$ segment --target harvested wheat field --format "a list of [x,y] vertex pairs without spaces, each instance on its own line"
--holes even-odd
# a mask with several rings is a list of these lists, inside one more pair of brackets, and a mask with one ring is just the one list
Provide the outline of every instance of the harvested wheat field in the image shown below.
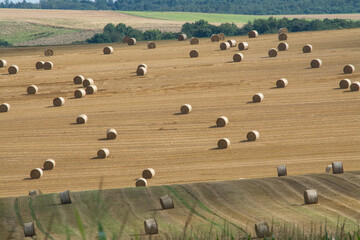
[[[9,75],[6,68],[1,70],[0,91],[0,103],[11,104],[10,112],[0,113],[1,197],[25,195],[29,190],[39,188],[47,194],[67,189],[74,191],[96,189],[103,175],[103,188],[133,187],[142,170],[150,167],[156,169],[156,177],[149,182],[149,186],[167,184],[266,177],[275,176],[276,165],[286,164],[290,175],[324,172],[325,167],[335,161],[343,161],[346,170],[360,170],[358,158],[360,154],[359,93],[338,88],[338,82],[345,77],[343,66],[350,63],[358,69],[360,62],[360,29],[298,33],[289,33],[288,43],[293,47],[274,58],[269,58],[267,54],[268,49],[278,44],[277,35],[261,35],[255,39],[245,37],[233,37],[238,42],[247,41],[250,47],[241,63],[234,63],[231,58],[237,50],[220,51],[217,43],[213,43],[208,39],[202,39],[197,48],[202,56],[198,58],[189,58],[188,54],[192,47],[188,41],[158,41],[156,49],[148,49],[145,41],[133,46],[122,44],[112,44],[115,53],[106,56],[101,52],[106,45],[90,45],[53,47],[55,56],[43,58],[43,48],[26,48],[2,49],[2,57],[11,65],[18,64],[20,71],[14,75]],[[93,79],[98,89],[97,94],[75,99],[73,94],[78,87],[73,82],[73,77],[79,74]],[[31,169],[42,166],[43,161],[49,158],[56,160],[56,169],[50,172],[45,171],[40,180],[29,180]],[[34,66],[35,62],[46,59],[54,63],[52,71],[38,71]],[[246,134],[255,128],[262,136],[255,142],[247,142]],[[217,141],[221,138],[230,138],[231,146],[224,150],[217,150]],[[228,116],[229,124],[224,128],[216,128],[215,120],[222,115]],[[116,128],[118,136],[115,140],[106,140],[104,134],[108,128]],[[97,159],[96,154],[99,148],[108,148],[111,153],[107,159]],[[148,65],[148,75],[136,76],[136,67],[141,63]],[[309,62],[316,58],[323,59],[322,68],[312,69]],[[261,91],[265,97],[261,103],[252,103],[252,95]],[[29,84],[36,84],[40,90],[34,95],[25,94]],[[284,76],[289,82],[286,88],[276,88],[276,81]],[[182,104],[190,104],[193,112],[183,115],[179,113]],[[76,117],[85,113],[89,119],[85,125],[76,124]],[[57,97],[64,97],[65,103],[60,107],[53,107],[52,100]],[[308,43],[313,45],[312,53],[302,54],[302,47]],[[359,79],[360,74],[356,71],[346,77],[354,81]]]

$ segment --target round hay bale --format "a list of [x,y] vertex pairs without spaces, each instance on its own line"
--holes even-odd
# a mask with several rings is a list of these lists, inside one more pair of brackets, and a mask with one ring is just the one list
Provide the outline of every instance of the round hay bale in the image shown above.
[[226,50],[230,49],[230,44],[227,42],[222,42],[220,45],[220,50]]
[[44,55],[47,56],[53,56],[54,55],[54,51],[51,49],[47,49],[44,51]]
[[284,27],[283,28],[279,28],[278,33],[279,34],[284,33],[288,33],[288,29]]
[[169,195],[165,195],[161,197],[160,198],[160,202],[162,209],[170,209],[174,208],[174,203],[170,196]]
[[106,131],[106,135],[107,139],[111,140],[116,139],[117,135],[117,131],[115,129],[111,128]]
[[37,70],[44,69],[44,66],[45,62],[43,61],[40,61],[36,62],[35,66]]
[[241,50],[248,50],[249,48],[249,46],[247,42],[240,42],[238,45],[238,49]]
[[143,169],[142,176],[142,177],[146,179],[150,179],[154,177],[155,175],[155,170],[152,168],[148,168],[144,170]]
[[230,47],[236,47],[237,45],[236,40],[230,40],[226,41],[230,44]]
[[43,174],[43,170],[40,168],[36,168],[32,170],[31,169],[30,176],[32,179],[37,179],[41,178]]
[[243,54],[241,53],[236,53],[235,55],[234,53],[233,60],[235,62],[241,62],[244,58]]
[[63,192],[60,192],[59,195],[61,204],[71,204],[72,202],[70,191],[71,190],[67,190]]
[[10,110],[10,105],[8,103],[4,103],[0,105],[0,112],[9,112]]
[[332,165],[328,165],[325,170],[327,173],[332,171]]
[[27,93],[30,94],[36,94],[38,92],[39,88],[35,85],[30,85],[27,89]]
[[189,104],[185,104],[180,107],[180,112],[183,114],[187,114],[191,112],[192,110],[192,106]]
[[91,85],[87,87],[85,91],[86,91],[86,94],[95,94],[97,91],[97,86],[95,85]]
[[91,78],[86,78],[83,82],[83,87],[87,87],[91,85],[94,85],[94,80]]
[[312,190],[305,190],[304,193],[304,200],[305,204],[314,204],[318,203],[318,198],[317,191],[314,189],[310,189]]
[[137,76],[143,76],[147,74],[147,68],[141,67],[139,67],[136,72]]
[[199,44],[199,39],[195,37],[192,37],[190,40],[190,44],[193,45]]
[[53,63],[49,61],[48,61],[44,63],[44,70],[51,70],[53,67]]
[[220,41],[224,41],[225,39],[225,34],[224,33],[220,33],[216,35],[218,36]]
[[279,41],[286,41],[287,39],[288,38],[286,33],[280,33],[278,36]]
[[105,158],[109,157],[110,152],[109,151],[107,148],[102,148],[98,150],[97,154],[98,158]]
[[219,127],[225,127],[229,122],[228,118],[226,116],[223,116],[219,117],[216,121],[216,125]]
[[35,225],[34,222],[26,222],[28,223],[24,223],[24,233],[25,237],[32,237],[36,235]]
[[108,54],[112,54],[114,52],[113,47],[109,46],[105,47],[103,50],[103,52],[106,56]]
[[353,82],[350,86],[350,90],[353,91],[359,91],[360,89],[360,82],[356,81],[357,82]]
[[127,41],[128,45],[136,45],[137,41],[135,38],[131,38]]
[[178,41],[183,41],[187,39],[187,35],[185,34],[181,34],[179,35],[178,36]]
[[252,98],[253,102],[262,102],[264,98],[264,95],[261,93],[256,93]]
[[158,234],[158,225],[156,219],[148,219],[144,221],[144,226],[146,235],[147,234]]
[[277,80],[276,85],[277,88],[285,88],[288,84],[288,80],[285,78],[279,78],[281,79]]
[[124,36],[122,39],[123,44],[124,43],[128,43],[128,41],[130,38],[130,36]]
[[6,67],[7,65],[7,61],[2,59],[0,59],[0,68]]
[[83,82],[85,79],[85,77],[81,75],[78,75],[74,77],[73,80],[74,84],[83,84]]
[[75,89],[74,96],[76,98],[81,98],[85,97],[87,92],[83,89],[77,89],[76,91]]
[[135,187],[146,187],[147,185],[147,180],[143,178],[139,178],[139,180],[138,178],[135,185],[137,186]]
[[255,130],[251,131],[247,134],[247,137],[248,141],[256,141],[260,136],[259,132]]
[[260,222],[255,224],[255,231],[258,238],[261,238],[270,237],[270,232],[269,227],[267,222]]
[[219,42],[220,40],[220,39],[219,35],[215,34],[213,34],[210,39],[211,39],[211,42]]
[[251,38],[257,38],[259,34],[258,33],[256,30],[252,30],[248,33],[248,37]]
[[268,56],[271,57],[276,57],[278,53],[277,49],[273,48],[268,51]]
[[52,159],[48,159],[44,162],[43,169],[46,170],[52,170],[55,166],[55,161]]
[[148,68],[146,64],[142,63],[143,64],[139,64],[137,68],[138,68],[142,67],[147,69]]
[[302,49],[303,53],[311,53],[313,49],[312,45],[308,44],[304,45]]
[[198,51],[194,49],[195,50],[191,50],[189,54],[191,58],[197,58],[199,55]]
[[339,83],[339,87],[342,89],[346,89],[350,87],[351,83],[351,80],[349,79],[342,79]]
[[147,45],[148,49],[155,49],[156,47],[156,43],[152,41],[148,42]]
[[219,149],[225,149],[229,147],[230,145],[230,140],[227,138],[223,138],[219,140],[217,144]]
[[13,65],[8,68],[8,73],[11,74],[17,74],[19,70],[19,67],[17,65]]
[[288,43],[287,43],[281,42],[283,43],[279,43],[278,46],[278,50],[281,51],[285,51],[289,49],[289,47]]
[[86,123],[88,119],[87,115],[83,114],[82,114],[78,116],[76,120],[76,123],[79,124],[85,124]]
[[62,97],[56,97],[58,98],[54,98],[53,101],[53,105],[56,107],[64,105],[65,101],[66,100]]
[[343,71],[345,74],[350,74],[354,72],[355,70],[355,69],[354,65],[350,64],[348,64],[344,66]]
[[314,59],[310,62],[312,63],[310,64],[312,68],[318,68],[322,66],[322,61],[319,59]]
[[344,173],[343,165],[341,161],[337,161],[339,162],[332,162],[332,168],[333,174],[339,174]]
[[39,189],[35,189],[37,190],[30,190],[29,192],[29,196],[34,196],[43,194],[41,193],[43,192]]
[[287,176],[287,172],[286,165],[280,165],[278,166],[277,167],[278,177],[285,176]]

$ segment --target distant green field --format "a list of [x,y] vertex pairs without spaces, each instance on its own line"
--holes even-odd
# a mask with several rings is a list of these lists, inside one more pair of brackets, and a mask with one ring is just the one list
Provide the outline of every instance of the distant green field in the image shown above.
[[78,31],[74,29],[56,28],[56,27],[40,25],[31,23],[23,22],[4,21],[0,21],[0,39],[4,40],[12,44],[14,44],[28,41],[45,37],[55,36]]
[[224,23],[226,22],[231,23],[243,24],[249,21],[254,21],[252,20],[262,18],[264,19],[269,18],[264,16],[248,15],[226,14],[201,13],[179,12],[159,12],[145,11],[147,12],[141,11],[120,11],[123,13],[136,16],[149,18],[156,19],[191,22],[196,21],[203,19],[209,22],[213,22]]

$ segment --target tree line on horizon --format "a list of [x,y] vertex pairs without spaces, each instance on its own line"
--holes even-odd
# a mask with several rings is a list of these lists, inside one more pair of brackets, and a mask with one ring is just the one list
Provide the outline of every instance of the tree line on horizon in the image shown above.
[[87,0],[42,0],[38,3],[31,3],[24,0],[15,3],[11,0],[6,0],[0,3],[0,8],[15,8],[58,9],[87,10],[110,10],[133,11],[166,11],[189,12],[221,13],[232,14],[259,15],[309,14],[326,14],[349,13],[360,13],[360,0],[306,0],[230,0],[217,1],[211,0],[97,0],[93,1]]
[[339,29],[360,28],[360,21],[353,21],[341,19],[321,19],[310,20],[294,18],[295,19],[270,17],[267,19],[256,19],[252,22],[249,22],[240,28],[233,23],[224,23],[218,26],[210,24],[205,20],[201,20],[191,23],[188,22],[182,25],[181,31],[177,33],[166,32],[162,32],[159,30],[146,30],[144,32],[121,23],[115,26],[114,24],[110,23],[105,26],[102,33],[95,34],[93,37],[87,40],[88,43],[102,43],[121,42],[123,37],[126,36],[137,39],[137,41],[163,40],[168,39],[176,39],[179,34],[184,33],[189,37],[197,37],[201,38],[205,37],[209,37],[213,34],[223,33],[227,36],[234,36],[247,35],[250,30],[257,30],[259,34],[276,33],[279,28],[286,27],[289,32],[312,31],[326,30]]

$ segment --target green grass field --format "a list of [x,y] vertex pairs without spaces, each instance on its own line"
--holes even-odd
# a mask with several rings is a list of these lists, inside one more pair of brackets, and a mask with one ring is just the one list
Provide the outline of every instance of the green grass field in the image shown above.
[[231,23],[244,24],[255,19],[263,18],[267,18],[269,17],[262,16],[248,15],[226,14],[201,13],[179,12],[159,12],[145,11],[147,12],[139,11],[120,11],[123,13],[136,16],[149,18],[156,19],[168,20],[179,21],[187,21],[191,22],[200,20],[201,19],[205,20],[209,22],[225,23],[226,22]]
[[23,22],[4,21],[0,21],[0,39],[4,40],[12,44],[20,43],[45,37],[60,35],[68,33],[76,32],[80,30],[60,28],[49,26],[40,25],[31,23]]

